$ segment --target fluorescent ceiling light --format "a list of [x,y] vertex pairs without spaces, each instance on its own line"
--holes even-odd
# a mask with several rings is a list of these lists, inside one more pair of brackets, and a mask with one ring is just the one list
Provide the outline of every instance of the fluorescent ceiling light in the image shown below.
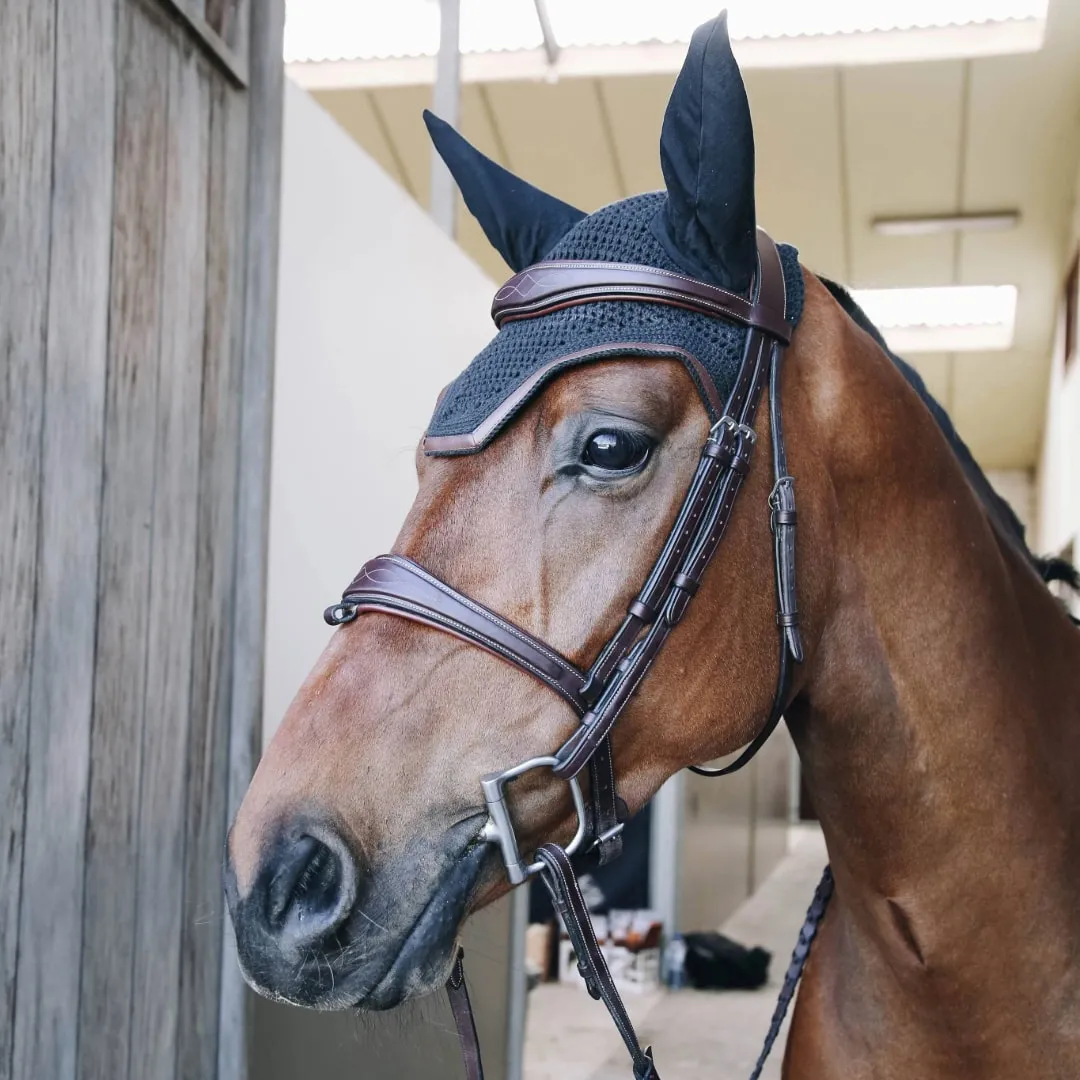
[[960,231],[1004,231],[1014,228],[1019,222],[1019,210],[1006,210],[993,212],[875,218],[871,224],[873,231],[884,236],[915,236],[932,235]]
[[[729,24],[737,56],[744,66],[781,66],[911,60],[1035,50],[1042,43],[1049,0],[728,0]],[[558,59],[551,65],[533,0],[461,0],[462,71],[464,80],[530,78],[549,73],[569,76],[679,70],[692,29],[716,14],[719,0],[667,0],[663,3],[631,3],[626,0],[545,0]],[[376,82],[356,82],[349,85],[389,85],[426,74],[434,65],[414,62],[433,58],[438,48],[438,2],[431,0],[288,0],[284,50],[287,63],[364,62],[379,68],[396,61],[396,78],[383,71]]]
[[957,286],[852,290],[852,294],[869,318],[882,332],[891,349],[899,354],[925,352],[990,351],[1008,349],[1013,342],[1018,291],[1014,285]]

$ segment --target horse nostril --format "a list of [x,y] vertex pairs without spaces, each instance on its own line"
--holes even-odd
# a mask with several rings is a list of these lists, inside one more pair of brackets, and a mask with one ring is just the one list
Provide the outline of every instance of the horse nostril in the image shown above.
[[347,915],[355,888],[355,867],[346,850],[336,851],[318,839],[305,835],[292,843],[282,855],[268,888],[267,903],[267,918],[272,929],[278,932],[287,931],[294,936],[302,938],[321,937],[336,928]]

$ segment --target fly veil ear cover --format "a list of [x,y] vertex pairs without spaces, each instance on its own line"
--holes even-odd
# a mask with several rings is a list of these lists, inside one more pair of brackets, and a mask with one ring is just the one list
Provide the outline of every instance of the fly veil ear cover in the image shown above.
[[755,160],[751,115],[743,81],[729,43],[726,12],[695,31],[685,62],[677,79],[665,113],[660,142],[661,164],[667,191],[667,201],[652,223],[652,230],[672,259],[693,277],[741,294],[747,294],[756,269]]
[[540,260],[573,225],[586,216],[583,212],[549,195],[506,170],[473,147],[448,124],[425,108],[423,117],[434,146],[455,180],[470,211],[484,230],[488,240],[515,272]]
[[[496,296],[516,295],[524,278],[527,285],[553,265],[595,263],[679,274],[748,299],[757,268],[752,125],[745,91],[728,39],[726,19],[723,15],[696,31],[664,117],[659,153],[667,190],[625,198],[586,215],[518,178],[477,151],[447,125],[430,114],[425,115],[435,146],[455,177],[469,206],[492,243],[518,274]],[[553,306],[532,317],[500,321],[500,332],[443,395],[429,424],[424,452],[437,456],[481,451],[558,374],[573,366],[609,357],[668,357],[684,364],[713,420],[718,420],[740,364],[747,337],[746,326],[700,310],[661,305],[656,295],[615,295]],[[794,249],[779,247],[787,289],[786,320],[794,323],[802,304],[802,279]]]

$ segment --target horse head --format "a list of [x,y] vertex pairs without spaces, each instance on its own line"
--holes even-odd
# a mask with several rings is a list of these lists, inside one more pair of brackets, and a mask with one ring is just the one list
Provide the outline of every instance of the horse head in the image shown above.
[[[419,492],[389,557],[368,565],[330,617],[341,624],[300,690],[263,758],[230,832],[226,891],[246,977],[261,993],[315,1007],[386,1008],[438,986],[448,975],[463,920],[510,887],[479,780],[533,759],[551,759],[598,700],[573,679],[589,669],[623,625],[682,514],[709,445],[736,471],[758,441],[760,453],[737,479],[744,491],[730,517],[719,553],[664,631],[671,637],[623,694],[609,742],[620,817],[641,807],[674,771],[730,753],[754,739],[777,710],[778,678],[788,698],[798,693],[808,665],[786,672],[784,648],[811,661],[830,583],[831,488],[813,434],[842,408],[820,358],[841,350],[859,333],[786,247],[773,268],[773,331],[783,336],[798,322],[785,365],[786,430],[800,496],[800,632],[792,609],[785,616],[777,665],[776,525],[794,526],[794,508],[779,505],[767,449],[772,422],[763,410],[753,427],[722,416],[764,309],[754,202],[754,146],[748,103],[722,16],[696,32],[665,117],[660,147],[666,191],[629,198],[586,216],[491,163],[435,117],[427,117],[432,137],[489,238],[517,273],[496,299],[499,334],[441,398],[416,458]],[[513,843],[526,854],[546,841],[569,842],[581,825],[570,784],[537,767],[502,787]],[[643,278],[632,297],[565,285],[560,302],[530,310],[544,273],[570,265],[649,269],[663,276],[662,304]],[[438,590],[445,583],[442,618],[401,600],[402,590]],[[626,647],[645,637],[657,613],[640,614]],[[474,616],[487,628],[487,648],[460,627]],[[818,391],[808,393],[805,371],[816,363]],[[762,394],[768,365],[755,373],[754,394]],[[591,798],[598,780],[578,768]]]

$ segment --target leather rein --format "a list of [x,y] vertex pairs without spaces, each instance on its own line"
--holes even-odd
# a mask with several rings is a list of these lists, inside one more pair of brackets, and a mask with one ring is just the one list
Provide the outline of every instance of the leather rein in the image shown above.
[[[702,775],[724,776],[745,766],[773,732],[788,704],[794,665],[804,659],[796,602],[794,482],[787,470],[780,399],[781,364],[793,329],[787,319],[784,271],[772,239],[758,230],[758,271],[749,299],[694,279],[649,267],[578,261],[537,264],[515,275],[496,295],[492,313],[495,324],[535,317],[575,304],[605,300],[647,301],[672,305],[743,324],[749,329],[742,359],[722,416],[712,425],[672,530],[623,622],[584,671],[538,638],[447,584],[404,555],[382,555],[365,564],[341,597],[323,616],[331,626],[349,622],[368,611],[390,613],[439,629],[505,659],[545,684],[575,709],[580,725],[552,755],[530,759],[480,780],[488,816],[479,838],[498,845],[512,886],[540,873],[574,944],[579,968],[593,997],[604,1000],[633,1059],[635,1080],[659,1080],[649,1047],[642,1050],[604,961],[569,858],[577,853],[602,866],[621,853],[626,806],[617,796],[609,733],[687,610],[723,537],[757,442],[754,425],[760,399],[768,383],[774,483],[768,500],[773,537],[780,667],[772,705],[766,723],[733,763],[718,769],[690,766]],[[564,848],[548,842],[528,859],[520,851],[507,802],[506,786],[515,778],[542,767],[569,784],[578,819],[576,834]],[[481,1080],[482,1069],[459,956],[447,985],[470,1080]],[[586,767],[589,772],[588,805],[578,779]],[[771,1030],[762,1061],[777,1033]]]

